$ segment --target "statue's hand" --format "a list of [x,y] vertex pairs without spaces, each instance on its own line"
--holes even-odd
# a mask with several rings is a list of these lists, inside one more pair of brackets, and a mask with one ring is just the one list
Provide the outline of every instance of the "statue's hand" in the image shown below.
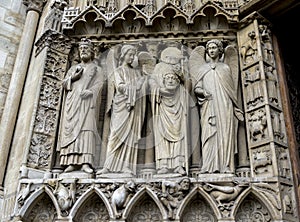
[[205,99],[208,100],[211,96],[211,94],[202,88],[195,88],[194,91],[195,95],[199,98],[201,99]]
[[76,81],[81,78],[83,71],[83,67],[79,65],[76,67],[75,73],[74,73],[71,78],[72,82],[74,81]]
[[83,91],[82,91],[80,95],[81,97],[81,98],[85,99],[93,95],[93,92],[90,90],[85,90]]
[[171,96],[175,93],[173,92],[172,92],[165,88],[160,88],[159,91],[162,96]]

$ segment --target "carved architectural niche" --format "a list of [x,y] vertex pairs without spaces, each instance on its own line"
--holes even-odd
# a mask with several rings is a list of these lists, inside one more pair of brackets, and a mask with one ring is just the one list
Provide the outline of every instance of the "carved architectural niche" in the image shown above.
[[45,221],[55,221],[53,220],[57,219],[57,213],[52,201],[49,196],[46,195],[48,194],[43,194],[37,199],[35,204],[33,204],[31,210],[28,210],[29,213],[22,218],[25,218],[21,221],[27,222],[34,221],[32,222]]
[[214,212],[206,200],[205,200],[198,194],[191,199],[189,203],[186,207],[182,214],[181,221],[180,219],[181,222],[190,221],[205,221],[216,222],[217,220],[217,218]]
[[128,217],[127,221],[132,222],[152,221],[162,221],[163,219],[162,215],[159,208],[158,207],[151,197],[149,195],[145,195],[139,200],[135,203],[135,206]]
[[290,158],[288,150],[286,147],[284,147],[277,145],[276,148],[276,155],[278,158],[278,166],[279,176],[281,176],[283,178],[290,180],[292,179],[291,168],[290,162],[288,161]]
[[249,141],[251,145],[258,144],[263,142],[269,140],[268,123],[267,116],[266,112],[264,108],[262,108],[253,111],[248,114],[249,133],[248,131],[249,137]]
[[260,69],[258,66],[254,66],[244,71],[243,76],[244,91],[245,97],[246,102],[245,102],[247,109],[252,109],[256,107],[258,107],[264,104],[265,99],[263,81],[261,77],[261,74]]
[[264,147],[254,148],[256,149],[251,149],[250,154],[251,161],[252,165],[252,171],[254,175],[255,176],[259,177],[264,176],[273,176],[275,172],[274,165],[275,159],[274,161],[274,156],[271,151],[269,146],[262,146]]
[[235,218],[237,222],[250,221],[256,220],[261,221],[269,222],[273,221],[273,220],[272,216],[268,210],[264,205],[264,204],[259,201],[252,196],[250,194],[243,202],[240,206],[240,208],[239,208]]
[[84,202],[84,203],[78,210],[74,219],[75,222],[88,221],[99,221],[108,222],[110,218],[108,212],[104,203],[101,199],[100,197],[95,194],[94,194]]

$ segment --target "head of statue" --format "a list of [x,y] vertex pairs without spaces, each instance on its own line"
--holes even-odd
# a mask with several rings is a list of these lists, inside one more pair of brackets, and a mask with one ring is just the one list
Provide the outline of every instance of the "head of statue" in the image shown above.
[[179,183],[181,187],[181,190],[185,190],[186,191],[190,189],[190,182],[191,182],[189,178],[188,177],[184,177]]
[[119,65],[121,65],[125,63],[126,64],[131,65],[134,60],[134,59],[136,55],[136,48],[134,46],[130,45],[123,45],[121,49],[121,52]]
[[94,47],[92,42],[91,41],[91,40],[84,38],[82,38],[80,43],[79,44],[79,53],[80,57],[83,62],[87,62],[94,59],[95,54],[94,53]]
[[221,41],[217,39],[213,39],[209,41],[208,41],[206,45],[206,51],[209,57],[211,57],[213,59],[220,58],[224,51],[223,45]]
[[174,69],[173,65],[168,64],[164,64],[161,68],[160,71],[162,72],[163,82],[164,86],[168,89],[170,90],[174,90],[180,85],[181,79],[180,77]]

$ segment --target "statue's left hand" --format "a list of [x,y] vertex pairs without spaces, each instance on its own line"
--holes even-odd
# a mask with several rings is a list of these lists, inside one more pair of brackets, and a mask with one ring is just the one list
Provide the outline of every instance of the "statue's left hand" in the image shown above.
[[93,92],[90,90],[86,90],[82,91],[80,95],[82,99],[83,98],[84,99],[89,97],[93,95]]

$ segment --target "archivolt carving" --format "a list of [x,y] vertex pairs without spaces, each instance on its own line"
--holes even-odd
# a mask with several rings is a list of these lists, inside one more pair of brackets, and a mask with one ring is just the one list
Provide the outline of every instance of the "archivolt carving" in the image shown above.
[[[175,3],[169,2],[160,8],[155,12],[146,12],[140,9],[135,4],[129,4],[120,10],[113,13],[107,14],[103,11],[94,5],[91,5],[81,12],[77,9],[73,8],[66,9],[62,21],[64,31],[65,30],[77,30],[76,26],[80,21],[87,24],[79,26],[82,27],[91,28],[84,34],[101,34],[104,27],[112,27],[118,20],[122,20],[126,23],[128,20],[136,26],[140,26],[140,29],[128,30],[126,32],[142,32],[144,26],[148,27],[154,25],[154,21],[160,18],[164,20],[172,10],[174,20],[175,19],[182,18],[183,22],[182,24],[194,24],[196,17],[210,17],[209,20],[214,21],[208,27],[203,26],[202,29],[210,29],[227,28],[228,26],[224,24],[225,20],[232,22],[237,20],[236,13],[229,11],[217,4],[209,1],[199,7],[198,9],[194,8],[193,4],[188,2],[182,8],[178,7]],[[133,17],[129,18],[127,12],[133,12]],[[99,25],[97,30],[92,27],[96,27],[95,24]],[[168,31],[172,29],[162,31]],[[103,21],[103,23],[98,21]]]

